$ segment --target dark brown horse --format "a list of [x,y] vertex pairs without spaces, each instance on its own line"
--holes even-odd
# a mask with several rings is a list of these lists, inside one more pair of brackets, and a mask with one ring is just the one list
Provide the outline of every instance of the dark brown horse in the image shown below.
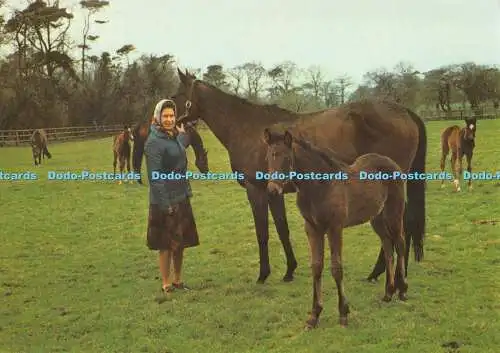
[[[201,173],[209,173],[208,158],[208,150],[204,148],[203,141],[196,128],[197,121],[185,122],[185,130],[188,135],[188,145],[184,147],[192,146],[195,154],[195,165]],[[151,123],[151,121],[144,121],[136,125],[133,130],[134,141],[132,161],[134,172],[140,175],[145,143],[149,134]],[[137,183],[142,184],[142,180],[140,177]]]
[[[401,169],[392,159],[373,153],[365,154],[357,158],[352,165],[347,165],[334,157],[318,149],[307,141],[291,135],[287,130],[284,135],[274,134],[267,129],[264,132],[264,138],[269,147],[267,152],[268,170],[270,174],[277,173],[276,178],[271,177],[267,187],[271,194],[281,194],[287,184],[293,185],[297,191],[297,205],[303,217],[310,248],[313,283],[313,307],[306,328],[310,329],[317,326],[322,308],[321,280],[324,264],[325,232],[328,236],[331,258],[331,273],[336,283],[338,295],[338,304],[341,326],[347,326],[349,307],[344,291],[342,255],[343,241],[343,229],[369,222],[381,240],[385,256],[386,270],[386,283],[384,301],[390,301],[397,287],[401,299],[405,300],[408,287],[405,277],[405,240],[403,234],[403,221],[405,202],[405,183],[401,176]],[[360,180],[360,172],[375,175],[380,172],[392,178],[387,180]],[[395,274],[393,267],[393,251],[395,247],[397,255],[397,268]]]
[[[404,172],[425,173],[427,139],[424,123],[415,113],[395,103],[372,101],[368,100],[346,104],[339,107],[307,114],[297,114],[272,105],[259,105],[225,92],[205,82],[197,80],[191,75],[178,70],[180,84],[177,92],[173,98],[178,107],[186,106],[185,122],[202,118],[228,152],[232,171],[244,173],[246,180],[237,182],[245,188],[253,215],[259,248],[260,266],[259,283],[263,283],[270,274],[268,247],[268,212],[270,208],[287,260],[287,270],[283,280],[291,282],[297,264],[290,240],[284,200],[284,195],[268,195],[266,181],[255,179],[256,172],[265,170],[268,166],[265,159],[267,147],[261,136],[263,129],[274,124],[292,125],[317,146],[337,150],[345,163],[353,163],[358,156],[368,153],[377,153],[388,156],[396,162]],[[407,265],[411,239],[413,242],[416,262],[423,258],[423,246],[425,223],[425,181],[420,179],[407,182],[407,194],[408,202],[405,215],[405,229],[407,250],[406,265]],[[378,260],[368,279],[376,279],[385,269],[383,249],[381,247]]]
[[[126,124],[123,130],[119,135],[114,136],[113,141],[113,152],[114,158],[113,163],[114,173],[116,174],[117,161],[119,161],[119,165],[120,173],[123,173],[126,165],[127,171],[130,172],[131,170],[130,165],[131,151],[130,140],[134,141],[131,130]],[[123,182],[119,181],[119,185]]]
[[35,166],[41,163],[42,157],[45,158],[45,155],[48,159],[53,158],[47,147],[48,143],[48,139],[46,133],[43,129],[36,129],[33,133],[31,137],[32,154],[33,156]]
[[[455,191],[461,191],[460,184],[460,179],[462,176],[463,170],[462,161],[465,154],[467,162],[467,171],[471,174],[471,163],[473,155],[473,151],[475,146],[476,118],[465,118],[465,127],[461,128],[459,126],[455,125],[448,127],[441,133],[441,154],[440,167],[443,172],[445,168],[445,160],[451,149],[451,157],[450,162],[452,171],[454,178]],[[472,179],[471,176],[468,180],[468,185],[469,189],[473,189],[471,183]],[[441,183],[441,187],[444,187],[444,178]]]

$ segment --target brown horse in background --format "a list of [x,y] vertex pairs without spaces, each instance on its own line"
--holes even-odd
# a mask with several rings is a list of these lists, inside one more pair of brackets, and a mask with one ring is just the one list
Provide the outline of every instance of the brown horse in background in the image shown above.
[[[311,316],[307,322],[307,329],[316,328],[322,308],[321,282],[324,263],[325,233],[327,234],[331,256],[331,272],[337,287],[340,325],[347,326],[349,307],[344,291],[342,255],[343,245],[343,229],[365,223],[369,221],[382,242],[386,266],[386,281],[384,301],[389,302],[397,288],[401,300],[406,300],[408,285],[405,279],[405,240],[403,234],[403,220],[405,204],[405,181],[400,177],[402,172],[399,166],[390,158],[373,153],[365,154],[357,158],[351,165],[347,165],[334,157],[317,148],[307,141],[291,135],[287,130],[284,135],[271,133],[267,128],[264,132],[264,138],[269,147],[267,153],[268,171],[271,175],[275,172],[281,176],[269,181],[267,187],[270,193],[280,194],[287,184],[292,184],[297,191],[297,205],[303,217],[310,248],[313,283],[313,303]],[[393,177],[388,180],[360,180],[360,172],[371,174],[380,172]],[[393,251],[395,247],[397,255],[397,265],[395,273],[393,267]],[[319,180],[303,179],[314,172]]]
[[[270,211],[286,257],[287,268],[283,280],[292,281],[297,264],[290,238],[285,206],[284,195],[268,195],[266,180],[255,180],[256,173],[267,169],[266,154],[268,148],[262,138],[262,130],[273,125],[278,129],[291,124],[306,138],[321,148],[331,148],[341,155],[344,162],[353,163],[361,154],[376,153],[390,157],[407,173],[425,173],[427,146],[426,128],[422,119],[412,111],[396,103],[374,100],[363,100],[316,112],[299,114],[271,105],[260,105],[231,94],[178,69],[180,84],[176,93],[172,98],[178,107],[187,107],[183,118],[179,118],[178,122],[202,119],[221,143],[227,150],[232,171],[243,173],[246,179],[237,181],[245,189],[254,220],[260,263],[258,283],[264,283],[271,272],[269,257],[269,215]],[[425,178],[407,181],[407,205],[405,209],[406,267],[412,241],[416,262],[422,261],[424,254],[425,214]],[[376,264],[367,279],[375,279],[385,271],[384,253],[381,247]]]
[[[114,158],[113,162],[114,174],[116,174],[117,161],[119,161],[120,174],[124,172],[125,166],[126,164],[127,171],[130,172],[131,170],[130,165],[131,151],[130,140],[134,141],[131,130],[126,124],[123,131],[118,135],[113,137],[113,150]],[[123,182],[119,181],[119,185]]]
[[[204,148],[204,144],[202,139],[196,128],[197,121],[193,121],[191,122],[186,122],[184,127],[188,137],[188,143],[185,149],[192,145],[195,156],[195,165],[201,173],[209,173],[208,158],[208,150]],[[134,141],[132,161],[134,172],[140,175],[141,171],[142,162],[145,143],[149,135],[151,124],[150,120],[137,123],[132,132],[134,137]],[[142,185],[142,180],[140,177],[137,182]]]
[[[475,145],[476,121],[476,117],[471,118],[465,118],[465,127],[461,128],[459,126],[455,125],[448,127],[441,132],[441,155],[440,166],[442,173],[445,168],[445,160],[451,149],[451,154],[450,163],[454,179],[453,183],[457,192],[461,191],[460,182],[463,172],[463,167],[462,162],[464,154],[467,161],[467,171],[471,174],[471,162]],[[469,189],[473,189],[471,183],[472,179],[470,176],[468,182]],[[441,187],[444,187],[444,178],[441,183]]]
[[48,143],[48,139],[46,133],[43,129],[36,129],[33,133],[31,137],[32,154],[33,156],[35,166],[41,164],[42,156],[44,160],[46,155],[48,159],[53,158],[47,147]]

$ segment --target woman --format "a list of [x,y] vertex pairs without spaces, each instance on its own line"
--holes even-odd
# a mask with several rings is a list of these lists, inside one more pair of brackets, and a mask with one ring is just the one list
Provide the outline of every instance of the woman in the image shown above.
[[[187,159],[185,147],[187,136],[182,125],[177,129],[176,124],[176,104],[171,100],[164,99],[157,103],[154,112],[150,133],[145,144],[145,153],[150,189],[150,202],[147,235],[147,244],[150,250],[159,250],[159,266],[163,284],[162,289],[164,294],[175,289],[190,289],[181,281],[181,275],[184,251],[185,248],[199,245],[198,234],[190,202],[192,195],[190,184],[186,178],[170,180],[152,180],[152,172],[158,172],[168,174],[172,172],[185,176],[187,168]],[[172,282],[170,275],[171,264],[173,264],[174,274]]]

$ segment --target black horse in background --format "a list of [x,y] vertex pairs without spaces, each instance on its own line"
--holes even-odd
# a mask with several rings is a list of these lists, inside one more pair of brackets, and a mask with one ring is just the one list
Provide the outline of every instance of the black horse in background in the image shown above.
[[36,129],[31,136],[31,140],[32,152],[35,166],[41,164],[42,156],[44,160],[46,155],[48,159],[53,158],[47,147],[48,143],[47,133],[42,129]]

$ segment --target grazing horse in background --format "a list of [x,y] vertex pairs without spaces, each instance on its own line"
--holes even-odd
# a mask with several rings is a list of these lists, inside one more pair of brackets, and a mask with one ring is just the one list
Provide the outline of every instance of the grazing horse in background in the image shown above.
[[[282,135],[272,134],[267,128],[264,132],[264,139],[268,145],[267,160],[269,173],[277,172],[281,177],[269,180],[267,187],[270,193],[281,194],[286,184],[292,184],[297,192],[297,205],[303,217],[310,248],[313,283],[313,303],[311,315],[307,321],[306,330],[317,327],[322,309],[321,280],[323,270],[325,233],[327,233],[331,256],[331,272],[337,287],[340,325],[347,326],[349,307],[344,291],[342,255],[343,241],[343,229],[362,224],[369,221],[382,242],[386,266],[386,281],[384,301],[389,302],[397,288],[400,299],[405,300],[408,287],[405,277],[405,240],[403,234],[403,220],[405,204],[405,182],[401,177],[387,180],[359,180],[361,171],[373,174],[380,172],[394,176],[397,172],[401,176],[402,171],[396,163],[388,157],[373,153],[365,154],[357,158],[352,165],[348,165],[320,150],[307,141],[293,136],[287,131]],[[313,173],[325,180],[306,180],[305,175]],[[397,252],[397,264],[395,274],[393,268],[393,248]],[[303,176],[295,179],[291,172]]]
[[[473,155],[473,151],[475,146],[476,118],[464,118],[466,127],[460,128],[459,126],[455,125],[448,127],[441,132],[441,155],[440,166],[442,173],[445,168],[445,160],[451,149],[451,156],[450,163],[454,179],[453,183],[457,192],[461,191],[460,182],[463,171],[462,161],[465,154],[467,162],[467,171],[471,173],[471,163]],[[469,178],[468,183],[469,190],[473,188],[471,184],[472,178]],[[444,187],[444,178],[441,183],[441,187]]]
[[31,136],[31,140],[32,152],[35,166],[41,164],[42,156],[44,160],[46,155],[48,159],[53,158],[47,147],[48,143],[48,139],[46,133],[43,129],[36,129]]
[[[198,121],[193,121],[191,122],[186,122],[184,127],[187,135],[188,135],[188,140],[186,148],[192,145],[195,155],[195,165],[201,173],[209,173],[208,158],[208,150],[204,148],[203,140],[196,129],[196,125]],[[140,175],[141,171],[142,162],[145,143],[150,131],[151,121],[144,121],[136,125],[133,130],[132,133],[134,137],[134,141],[132,161],[134,172]],[[142,184],[142,180],[140,177],[137,183]]]
[[[239,185],[245,190],[252,213],[257,240],[260,265],[257,283],[264,283],[271,272],[269,257],[269,215],[270,211],[286,257],[287,270],[282,280],[292,281],[297,264],[290,238],[284,195],[269,195],[267,191],[267,181],[256,179],[256,173],[267,168],[266,156],[267,146],[261,137],[264,128],[273,126],[280,129],[292,127],[317,146],[335,150],[347,164],[353,163],[357,157],[367,153],[376,153],[390,157],[407,173],[425,173],[427,149],[427,133],[423,120],[410,109],[393,102],[367,99],[348,103],[334,108],[308,113],[295,113],[273,105],[260,105],[231,94],[178,69],[180,83],[177,92],[172,98],[178,107],[185,107],[185,112],[178,122],[202,119],[226,149],[232,171],[244,174],[244,180],[238,180]],[[407,266],[412,241],[416,262],[422,262],[424,255],[425,215],[425,178],[407,181],[407,205],[405,209],[406,261]],[[367,280],[374,280],[385,271],[384,253],[381,247],[375,266]],[[285,189],[283,193],[294,192],[293,189]]]
[[[131,170],[130,165],[131,151],[130,140],[134,140],[131,130],[126,124],[123,131],[118,135],[114,136],[113,141],[113,150],[114,158],[113,162],[114,174],[116,174],[117,159],[119,163],[120,174],[124,172],[125,166],[126,164],[127,171],[130,172]],[[119,185],[123,182],[119,181]]]

